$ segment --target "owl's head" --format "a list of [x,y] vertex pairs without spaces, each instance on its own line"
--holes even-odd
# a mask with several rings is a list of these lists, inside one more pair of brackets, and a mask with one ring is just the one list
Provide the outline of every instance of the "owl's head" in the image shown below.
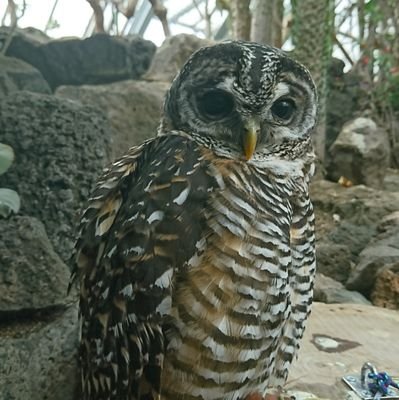
[[250,159],[261,159],[273,154],[295,158],[295,154],[290,154],[290,149],[296,148],[302,143],[308,143],[311,132],[315,125],[317,110],[317,97],[314,83],[307,69],[276,48],[242,41],[238,42],[226,42],[201,49],[192,55],[175,79],[166,97],[164,108],[164,114],[161,126],[163,130],[181,130],[196,137],[200,142],[212,148],[220,154],[231,158]]

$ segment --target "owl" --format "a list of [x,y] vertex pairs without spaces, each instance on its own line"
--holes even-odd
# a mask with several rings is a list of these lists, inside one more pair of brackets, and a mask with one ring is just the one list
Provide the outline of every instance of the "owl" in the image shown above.
[[106,169],[97,184],[82,217],[79,237],[76,245],[72,278],[79,280],[81,330],[80,357],[82,400],[243,400],[252,396],[263,396],[268,387],[284,384],[310,312],[315,262],[314,214],[308,193],[309,180],[313,173],[314,156],[311,144],[311,132],[315,125],[317,104],[315,87],[309,72],[278,49],[253,43],[232,41],[203,48],[192,55],[174,80],[166,96],[158,135],[136,147]]

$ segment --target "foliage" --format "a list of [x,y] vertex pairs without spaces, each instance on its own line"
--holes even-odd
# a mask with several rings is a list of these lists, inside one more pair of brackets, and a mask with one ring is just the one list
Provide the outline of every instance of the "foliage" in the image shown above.
[[[5,218],[9,216],[12,212],[17,213],[20,208],[20,199],[18,194],[13,190],[5,188],[0,188],[0,217]],[[0,142],[0,174],[5,173],[11,165],[14,160],[14,153],[11,147]]]

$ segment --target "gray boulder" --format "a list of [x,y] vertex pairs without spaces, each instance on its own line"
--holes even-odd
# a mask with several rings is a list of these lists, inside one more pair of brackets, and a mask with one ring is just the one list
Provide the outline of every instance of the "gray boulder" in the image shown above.
[[69,269],[60,259],[53,249],[47,237],[43,224],[34,218],[17,216],[7,220],[0,220],[0,319],[2,314],[15,315],[19,312],[29,312],[33,310],[53,308],[65,304],[65,300],[70,273]]
[[[32,27],[21,28],[17,27],[12,33],[13,35],[12,40],[15,40],[17,37],[29,42],[33,45],[43,44],[48,42],[52,39],[39,29]],[[11,32],[11,28],[7,26],[0,26],[0,42],[3,43],[7,40]]]
[[354,186],[347,188],[335,183],[324,180],[318,180],[311,183],[311,198],[315,206],[316,212],[321,211],[331,216],[335,215],[339,221],[351,220],[351,223],[367,225],[373,224],[377,225],[383,217],[395,211],[399,211],[399,191],[393,192],[378,190],[362,185]]
[[324,240],[317,243],[316,246],[317,272],[330,277],[339,282],[345,283],[350,273],[351,267],[351,253],[348,246],[344,244],[337,244]]
[[[365,219],[358,221],[355,220],[361,218],[357,215],[353,215],[353,218],[344,219],[335,227],[329,232],[326,238],[328,242],[322,249],[322,258],[328,266],[325,270],[330,272],[326,274],[341,282],[345,282],[353,266],[353,262],[357,262],[360,252],[366,247],[377,231],[376,223]],[[334,261],[339,262],[335,265],[336,271],[333,277]],[[348,259],[351,261],[348,265],[343,259]],[[329,260],[329,257],[335,258]],[[327,247],[331,244],[330,248]]]
[[[383,185],[383,189],[389,191],[395,192],[399,191],[399,169],[388,169],[384,178]],[[399,123],[398,125],[398,130],[399,128]],[[398,159],[398,164],[399,162],[399,157]]]
[[317,253],[319,268],[321,272],[341,282],[345,283],[354,264],[358,262],[359,255],[377,233],[382,220],[392,213],[399,210],[399,192],[390,192],[374,189],[361,185],[345,188],[338,184],[327,181],[320,180],[311,183],[311,197],[315,207],[316,222]]
[[359,293],[355,291],[350,291],[346,289],[342,283],[338,282],[333,279],[318,272],[316,275],[314,289],[314,301],[317,301],[330,304],[335,303],[367,304],[372,304],[364,296]]
[[162,45],[156,52],[149,69],[144,78],[148,80],[164,81],[171,82],[190,56],[193,53],[202,47],[208,46],[214,43],[214,42],[205,39],[201,39],[193,35],[185,34],[180,34],[178,35],[167,38]]
[[[346,288],[363,293],[369,299],[376,272],[385,253],[383,249],[375,249],[375,254],[371,259],[366,251],[379,239],[375,239],[378,233],[384,232],[399,224],[395,223],[399,209],[399,192],[391,192],[369,188],[363,185],[353,186],[348,188],[328,181],[318,180],[311,183],[311,197],[315,207],[316,223],[316,251],[318,272],[328,276],[346,285],[348,278],[350,283]],[[364,291],[362,285],[369,285],[368,289]],[[379,257],[375,266],[373,262],[377,256]],[[367,267],[363,273],[363,266],[365,262]],[[352,280],[356,281],[356,285],[352,285]],[[391,262],[388,258],[387,262]]]
[[342,176],[348,179],[354,184],[364,184],[368,186],[378,188],[382,187],[385,174],[390,162],[390,152],[388,135],[385,130],[377,126],[375,122],[368,118],[357,118],[345,124],[336,140],[331,147],[329,151],[331,157],[327,169],[328,177],[334,181],[338,181]]
[[0,332],[0,400],[72,400],[77,399],[78,373],[77,360],[78,338],[78,319],[76,307],[71,307],[65,311],[45,316],[35,320],[27,320],[15,321],[6,326],[2,325]]
[[356,290],[368,297],[370,296],[375,284],[378,273],[384,268],[389,267],[393,264],[399,263],[399,226],[396,226],[391,229],[379,235],[360,253],[359,262],[353,270],[347,282],[346,287],[351,290]]
[[[329,149],[339,134],[344,124],[355,116],[360,108],[360,100],[365,97],[365,90],[362,84],[362,76],[354,69],[344,74],[345,63],[341,60],[332,57],[329,67],[328,74],[330,88],[327,95],[326,118],[326,149]],[[329,156],[327,152],[327,157]]]
[[85,204],[96,179],[109,159],[110,145],[110,129],[105,116],[93,108],[55,97],[27,92],[20,92],[7,96],[0,104],[0,141],[13,147],[16,157],[15,161],[5,175],[0,175],[0,187],[7,187],[17,191],[21,198],[21,214],[35,217],[42,221],[55,250],[65,262],[69,259],[75,238],[75,231],[80,211]]
[[377,227],[378,232],[384,232],[388,231],[394,227],[399,226],[399,211],[395,211],[383,217]]
[[17,91],[24,90],[41,93],[50,94],[51,90],[48,84],[41,74],[37,69],[23,61],[12,57],[7,57],[0,55],[0,98],[10,93]]
[[52,40],[42,43],[36,42],[22,34],[18,34],[13,39],[5,55],[21,59],[37,68],[53,89],[61,85],[74,85],[106,83],[128,79],[138,79],[147,71],[156,49],[155,45],[151,42],[135,36],[123,37],[110,36],[106,34],[97,34],[86,39],[66,39]]
[[112,157],[114,158],[123,154],[133,145],[141,144],[143,141],[156,135],[161,113],[163,101],[165,93],[170,83],[138,81],[129,80],[106,85],[88,86],[82,86],[78,87],[70,86],[61,87],[57,89],[56,95],[63,98],[73,99],[85,104],[97,107],[108,119],[111,126],[112,148]]

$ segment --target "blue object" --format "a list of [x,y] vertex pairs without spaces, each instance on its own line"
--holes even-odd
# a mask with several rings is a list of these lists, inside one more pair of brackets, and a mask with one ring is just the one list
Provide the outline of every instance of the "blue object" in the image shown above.
[[377,395],[375,394],[380,393],[383,395],[387,395],[389,392],[389,387],[391,386],[397,389],[399,389],[399,385],[395,382],[392,379],[386,372],[375,373],[369,372],[368,377],[371,381],[372,382],[368,382],[368,388],[373,395]]

